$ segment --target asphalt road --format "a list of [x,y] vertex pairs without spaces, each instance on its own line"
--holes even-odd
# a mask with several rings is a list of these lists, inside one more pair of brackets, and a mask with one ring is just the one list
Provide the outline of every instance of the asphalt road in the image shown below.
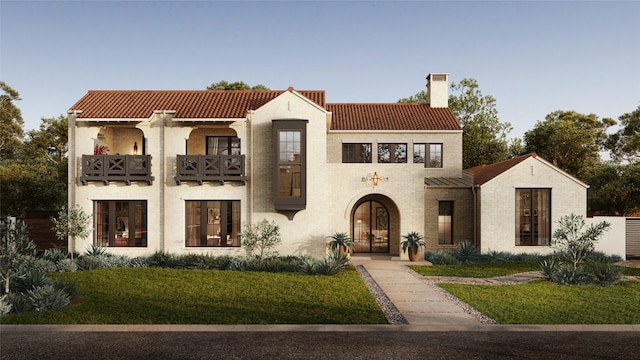
[[45,360],[54,359],[161,359],[165,360],[176,359],[365,359],[369,360],[384,359],[551,359],[640,359],[640,332],[600,331],[575,332],[571,331],[472,331],[468,332],[408,331],[257,331],[209,332],[190,331],[184,332],[112,331],[108,332],[94,331],[29,331],[25,332],[2,331],[0,335],[0,360],[31,359]]

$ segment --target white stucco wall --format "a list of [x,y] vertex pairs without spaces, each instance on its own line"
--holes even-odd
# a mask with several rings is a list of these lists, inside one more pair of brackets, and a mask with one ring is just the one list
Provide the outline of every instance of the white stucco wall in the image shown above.
[[[328,236],[328,215],[330,211],[329,194],[331,189],[326,168],[326,111],[295,93],[287,91],[281,95],[252,113],[249,120],[252,132],[249,153],[251,158],[250,169],[249,195],[251,203],[250,218],[245,220],[255,224],[263,219],[276,222],[280,227],[283,243],[276,250],[281,254],[309,254],[316,257],[324,257],[326,240]],[[273,164],[272,121],[278,119],[299,119],[308,120],[306,129],[307,193],[306,208],[296,213],[292,220],[280,213],[276,212],[273,203]]]
[[585,219],[586,226],[599,223],[605,221],[609,223],[610,227],[595,244],[595,250],[612,255],[618,255],[624,259],[626,258],[626,239],[625,235],[626,223],[626,217],[598,216],[595,217]]
[[[70,202],[80,205],[88,214],[93,214],[93,202],[97,200],[147,200],[148,247],[112,247],[107,250],[113,254],[148,255],[158,251],[174,253],[205,253],[219,255],[245,255],[243,248],[185,247],[185,200],[239,200],[241,204],[241,225],[254,224],[263,219],[274,221],[280,226],[283,243],[277,250],[281,254],[308,254],[318,257],[324,257],[328,237],[335,232],[351,232],[350,215],[359,199],[372,194],[382,194],[397,208],[398,216],[397,236],[390,240],[391,255],[407,258],[406,254],[399,254],[400,235],[414,230],[424,234],[424,177],[461,177],[462,159],[462,131],[386,132],[327,132],[327,120],[332,115],[293,91],[285,91],[280,96],[247,115],[247,119],[236,120],[229,125],[241,140],[241,153],[246,156],[246,174],[249,179],[246,184],[206,182],[202,185],[192,182],[175,183],[176,167],[176,155],[186,153],[185,140],[194,137],[189,143],[190,152],[199,153],[203,145],[202,138],[216,129],[226,126],[204,119],[185,122],[172,118],[173,113],[158,111],[148,119],[137,121],[122,121],[105,126],[105,121],[70,122],[70,158],[74,159],[70,168]],[[276,119],[307,119],[307,196],[306,209],[298,212],[291,221],[273,207],[273,163],[272,122]],[[115,181],[106,186],[100,182],[79,183],[82,154],[92,154],[99,131],[103,131],[105,143],[116,144],[110,126],[123,126],[131,128],[117,145],[120,154],[131,147],[131,141],[138,141],[142,132],[146,141],[146,153],[152,155],[151,170],[155,179],[152,185],[141,182],[133,182],[129,185]],[[423,164],[413,164],[413,143],[443,143],[443,168],[425,169]],[[372,142],[373,164],[342,164],[342,142]],[[377,143],[407,143],[407,164],[377,163]],[[362,182],[362,178],[374,172],[387,179],[374,188],[371,183]],[[73,249],[82,253],[93,242],[93,236],[78,240]],[[141,155],[143,145],[139,142],[138,147]]]
[[586,216],[586,202],[587,190],[586,186],[547,162],[538,158],[530,157],[481,186],[480,191],[481,192],[479,209],[480,215],[480,232],[481,252],[496,251],[505,251],[513,253],[537,253],[544,254],[552,252],[552,248],[545,246],[515,246],[515,194],[517,188],[551,188],[551,234],[553,234],[558,220],[563,216],[571,214]]
[[[461,176],[462,160],[462,132],[357,132],[353,131],[343,132],[329,132],[327,150],[329,161],[327,168],[331,190],[330,197],[332,203],[329,224],[330,233],[339,232],[351,232],[351,213],[359,200],[368,195],[379,194],[387,197],[397,206],[399,214],[399,228],[395,237],[389,236],[390,254],[408,260],[408,255],[401,252],[400,247],[401,235],[414,231],[425,234],[424,194],[425,190],[424,177],[434,177]],[[413,143],[443,143],[443,168],[425,169],[422,163],[413,164]],[[372,163],[342,163],[342,143],[372,143]],[[377,163],[377,143],[407,143],[407,163]],[[374,188],[370,182],[363,182],[362,178],[375,173],[388,180],[382,181]]]
[[[151,164],[152,174],[156,178],[151,186],[144,182],[132,182],[130,186],[122,182],[112,182],[108,185],[98,182],[90,182],[86,185],[82,185],[79,180],[82,169],[82,155],[93,155],[99,132],[111,134],[112,130],[105,132],[104,125],[91,122],[80,121],[74,130],[75,146],[70,151],[70,162],[74,160],[74,164],[69,166],[70,190],[70,206],[79,206],[86,214],[93,214],[93,207],[94,201],[105,200],[136,200],[147,201],[147,220],[148,224],[147,247],[112,247],[107,250],[114,254],[125,254],[129,256],[138,256],[151,254],[157,249],[162,249],[162,221],[161,217],[163,206],[161,202],[162,180],[158,178],[158,170],[163,164],[162,158],[156,155],[159,151],[158,139],[161,133],[159,126],[151,126],[151,122],[159,121],[157,118],[138,122],[132,122],[125,124],[117,123],[112,126],[129,127],[122,132],[125,136],[118,141],[123,155],[133,153],[133,147],[123,145],[126,141],[138,139],[141,131],[148,140],[147,145],[148,154],[152,154]],[[75,242],[70,241],[69,248],[83,254],[94,241],[95,229],[90,236],[84,239],[76,238]],[[142,154],[142,144],[138,143],[139,150],[138,154]],[[71,125],[75,124],[75,118],[70,120]],[[116,154],[110,150],[109,154]]]

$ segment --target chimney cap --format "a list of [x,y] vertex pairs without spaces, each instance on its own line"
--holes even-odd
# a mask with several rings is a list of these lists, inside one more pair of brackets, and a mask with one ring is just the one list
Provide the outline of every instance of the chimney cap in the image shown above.
[[449,76],[449,73],[429,73],[426,79],[429,81],[447,81]]

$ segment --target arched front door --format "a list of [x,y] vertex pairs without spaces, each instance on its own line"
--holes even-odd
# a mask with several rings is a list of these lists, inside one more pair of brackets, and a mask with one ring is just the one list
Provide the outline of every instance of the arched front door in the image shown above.
[[389,253],[389,240],[390,220],[388,208],[378,201],[365,199],[356,206],[352,214],[352,231],[354,243],[354,253]]

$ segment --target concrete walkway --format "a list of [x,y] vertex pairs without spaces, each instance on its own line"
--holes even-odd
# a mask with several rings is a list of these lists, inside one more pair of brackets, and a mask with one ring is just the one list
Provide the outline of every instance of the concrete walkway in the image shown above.
[[[409,262],[405,261],[386,259],[378,260],[353,256],[350,261],[354,266],[362,265],[403,315],[410,325],[433,325],[462,326],[475,326],[482,325],[478,319],[467,313],[458,305],[441,294],[438,288],[425,282],[412,274],[406,266]],[[429,263],[417,261],[410,264],[420,265]]]
[[[355,266],[362,265],[400,312],[411,325],[432,326],[440,326],[445,325],[449,328],[467,328],[471,326],[491,326],[481,323],[477,317],[465,312],[462,307],[442,294],[442,290],[433,284],[441,282],[486,285],[497,285],[522,283],[543,278],[537,271],[485,279],[477,278],[440,277],[421,276],[414,273],[406,265],[429,265],[425,260],[415,262],[403,261],[389,257],[377,257],[353,256],[350,261]],[[626,261],[622,266],[640,267],[640,261]],[[626,276],[627,280],[640,281],[640,276]]]

